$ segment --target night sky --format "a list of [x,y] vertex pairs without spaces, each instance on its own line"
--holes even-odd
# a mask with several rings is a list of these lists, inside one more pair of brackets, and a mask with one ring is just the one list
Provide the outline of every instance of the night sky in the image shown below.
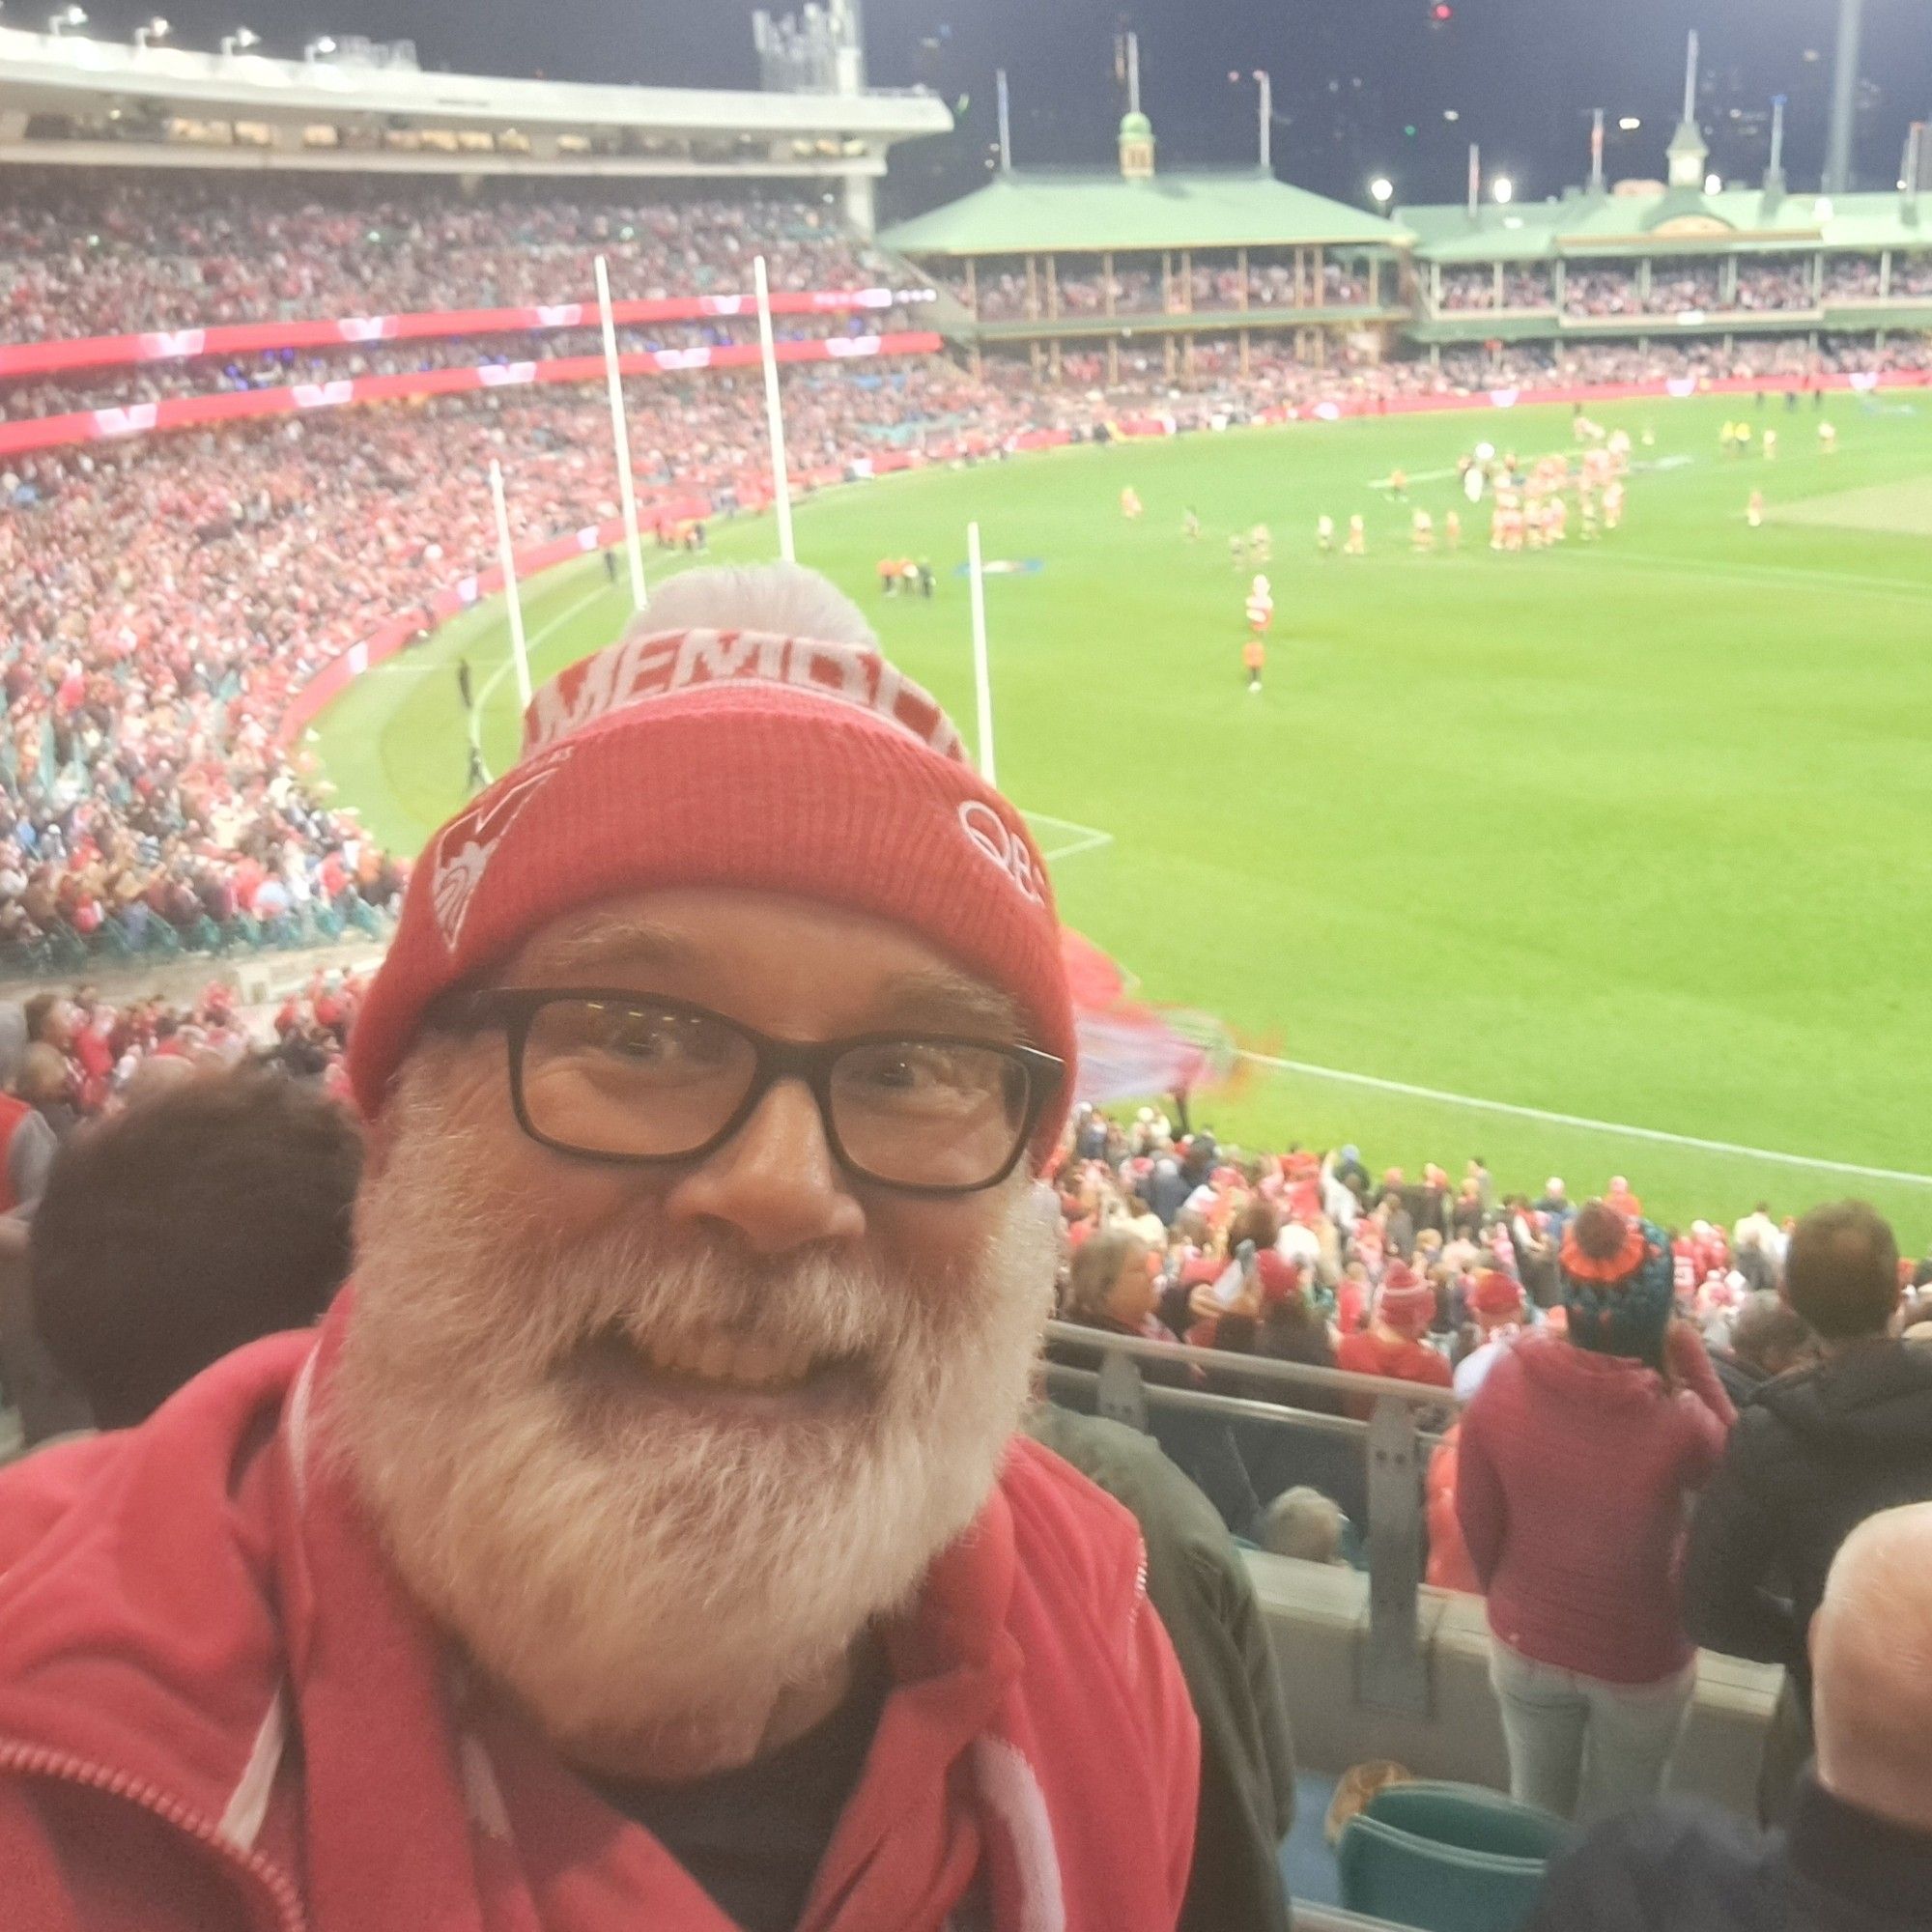
[[[1114,73],[1114,31],[1128,22],[1142,33],[1144,97],[1166,166],[1243,162],[1256,154],[1255,88],[1230,86],[1229,71],[1267,67],[1276,79],[1276,169],[1301,184],[1360,202],[1369,178],[1386,172],[1405,202],[1460,197],[1470,139],[1529,196],[1552,193],[1585,174],[1590,108],[1611,112],[1610,174],[1658,177],[1678,108],[1686,30],[1702,29],[1707,71],[1700,111],[1720,173],[1753,180],[1764,169],[1769,97],[1791,96],[1787,167],[1795,186],[1814,185],[1822,161],[1837,0],[1453,0],[1454,20],[1433,26],[1430,0],[1151,0],[1124,14],[1116,0],[865,0],[873,84],[925,83],[967,109],[956,135],[898,152],[891,199],[896,211],[931,205],[980,182],[994,130],[993,70],[1005,64],[1012,75],[1017,162],[1105,164],[1122,102]],[[278,52],[321,32],[415,39],[425,65],[481,71],[729,86],[756,84],[748,0],[160,0],[184,43],[208,44],[244,19]],[[1932,8],[1923,0],[1868,0],[1859,164],[1861,186],[1895,182],[1908,122],[1932,114]],[[99,0],[91,33],[122,32],[153,9]],[[1640,130],[1617,133],[1622,116],[1641,118]]]

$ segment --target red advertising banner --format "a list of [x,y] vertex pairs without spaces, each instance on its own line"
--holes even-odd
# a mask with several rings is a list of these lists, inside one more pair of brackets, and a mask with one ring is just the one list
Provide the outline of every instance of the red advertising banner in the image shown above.
[[[0,345],[0,378],[51,375],[82,370],[294,349],[327,349],[463,336],[597,327],[600,316],[594,299],[522,307],[208,326],[110,336]],[[612,318],[619,326],[755,317],[755,298],[748,294],[614,301]],[[770,298],[773,315],[838,314],[911,305],[934,299],[933,291],[874,288],[851,291],[775,292]]]
[[[300,413],[368,403],[414,399],[519,386],[597,382],[605,378],[603,357],[591,355],[337,380],[272,388],[228,391],[0,423],[0,456],[249,418]],[[907,331],[883,335],[840,336],[777,343],[775,359],[787,364],[856,360],[934,354],[944,345],[938,333]],[[717,347],[637,353],[619,357],[625,375],[658,375],[757,366],[761,353],[756,342]]]

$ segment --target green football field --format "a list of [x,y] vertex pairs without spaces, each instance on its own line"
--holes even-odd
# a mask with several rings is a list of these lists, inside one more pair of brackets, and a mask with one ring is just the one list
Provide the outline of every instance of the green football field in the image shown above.
[[[1001,785],[1036,817],[1066,917],[1136,975],[1147,996],[1214,1012],[1259,1056],[1196,1114],[1250,1147],[1356,1140],[1375,1164],[1485,1156],[1507,1187],[1563,1173],[1578,1194],[1624,1171],[1657,1213],[1733,1217],[1762,1195],[1781,1212],[1851,1191],[1879,1201],[1916,1247],[1931,1238],[1932,1065],[1932,420],[1895,398],[1836,397],[1837,454],[1820,452],[1814,411],[1672,401],[1599,408],[1598,419],[1643,438],[1620,532],[1548,553],[1496,556],[1459,495],[1455,460],[1483,439],[1528,455],[1571,446],[1567,411],[1457,413],[1093,447],[884,480],[799,506],[798,553],[859,598],[892,656],[972,727],[964,526],[979,518],[988,559],[1038,567],[991,578],[988,592]],[[464,795],[469,752],[453,666],[467,656],[485,700],[481,743],[493,771],[514,755],[516,712],[501,606],[484,606],[349,691],[318,727],[325,772],[381,839],[413,851]],[[614,636],[629,605],[593,557],[526,587],[538,679]],[[1231,560],[1228,533],[1269,524],[1276,618],[1263,695],[1243,688],[1245,570]],[[874,570],[881,555],[930,556],[940,576],[933,602],[881,598]],[[1413,503],[1466,517],[1460,554],[1411,554]],[[1776,461],[1723,456],[1718,429],[1739,408],[1780,440]],[[1318,556],[1313,532],[1320,514],[1367,518],[1367,557]],[[774,533],[765,520],[714,528],[715,560],[769,556]],[[1410,505],[1382,487],[1395,467],[1410,477]],[[1126,484],[1147,505],[1137,525],[1119,511]],[[1751,490],[1766,494],[1767,526],[1747,524]],[[1190,506],[1208,534],[1182,538]]]

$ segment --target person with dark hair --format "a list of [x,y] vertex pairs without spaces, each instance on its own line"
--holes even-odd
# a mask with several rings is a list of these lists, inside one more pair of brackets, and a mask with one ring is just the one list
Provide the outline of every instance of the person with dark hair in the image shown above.
[[1455,1502],[1475,1577],[1488,1601],[1492,1680],[1500,1704],[1514,1797],[1560,1815],[1591,1817],[1657,1793],[1669,1764],[1694,1690],[1695,1654],[1684,1629],[1675,1581],[1686,1501],[1715,1468],[1735,1415],[1694,1328],[1674,1321],[1672,1251],[1661,1229],[1591,1201],[1568,1228],[1559,1256],[1567,1338],[1533,1334],[1498,1355],[1462,1420]]
[[202,1074],[75,1136],[57,1157],[29,1239],[29,1278],[35,1322],[58,1367],[85,1395],[97,1423],[105,1430],[135,1426],[200,1372],[246,1342],[317,1321],[351,1268],[353,1206],[362,1159],[361,1136],[351,1115],[319,1094],[270,1073]]
[[1819,1361],[1766,1384],[1747,1404],[1693,1521],[1685,1578],[1685,1610],[1693,1636],[1714,1649],[1785,1665],[1789,1677],[1759,1788],[1760,1807],[1768,1819],[1778,1816],[1809,1747],[1810,1688],[1805,1637],[1837,1548],[1858,1522],[1882,1510],[1932,1498],[1932,1349],[1893,1338],[1889,1331],[1901,1298],[1896,1244],[1889,1225],[1866,1204],[1853,1201],[1821,1208],[1798,1222],[1786,1256],[1786,1290],[1792,1311],[1817,1335]]

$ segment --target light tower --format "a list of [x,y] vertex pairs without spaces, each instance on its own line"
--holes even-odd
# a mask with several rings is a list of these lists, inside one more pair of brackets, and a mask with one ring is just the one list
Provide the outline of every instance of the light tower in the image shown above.
[[1840,0],[1832,111],[1823,189],[1827,196],[1839,196],[1851,190],[1864,0]]
[[1699,58],[1699,36],[1693,28],[1689,37],[1683,117],[1667,150],[1669,186],[1674,189],[1687,189],[1701,196],[1706,182],[1709,149],[1698,125],[1696,100]]
[[1783,152],[1787,97],[1779,95],[1774,98],[1770,158],[1763,184],[1764,206],[1767,213],[1776,209],[1787,195],[1788,185],[1783,165]]

